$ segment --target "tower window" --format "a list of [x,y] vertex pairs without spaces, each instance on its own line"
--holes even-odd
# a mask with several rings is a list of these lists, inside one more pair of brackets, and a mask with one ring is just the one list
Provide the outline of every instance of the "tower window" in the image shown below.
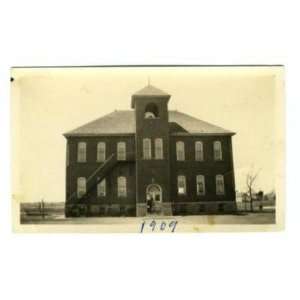
[[160,117],[159,116],[158,109],[157,105],[153,103],[150,103],[146,105],[145,111],[145,115],[144,115],[146,119],[151,119]]
[[151,159],[151,139],[147,138],[146,138],[144,139],[143,140],[143,158],[146,159]]
[[161,138],[156,138],[155,141],[155,159],[163,159],[163,139]]

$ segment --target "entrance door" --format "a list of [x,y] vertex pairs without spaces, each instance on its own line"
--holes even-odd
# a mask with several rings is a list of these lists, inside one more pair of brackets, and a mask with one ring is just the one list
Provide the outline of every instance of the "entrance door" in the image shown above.
[[147,207],[147,212],[150,214],[159,214],[161,211],[162,194],[162,190],[160,186],[156,184],[152,184],[148,186],[146,191]]

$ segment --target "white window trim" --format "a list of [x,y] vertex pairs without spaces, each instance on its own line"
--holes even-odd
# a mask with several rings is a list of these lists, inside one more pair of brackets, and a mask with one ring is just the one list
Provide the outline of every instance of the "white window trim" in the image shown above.
[[79,142],[77,145],[77,162],[81,163],[85,163],[87,160],[87,143],[85,142]]
[[[221,161],[223,159],[222,150],[222,145],[221,141],[214,141],[213,147],[214,153],[214,160],[217,161]],[[220,155],[220,157],[218,157],[217,158],[216,153],[219,149]]]
[[[196,141],[195,144],[195,160],[198,161],[203,161],[204,159],[203,143],[202,141]],[[200,147],[198,150],[198,145],[200,145]],[[198,154],[198,153],[200,153],[199,157]]]
[[[117,145],[117,160],[121,160],[122,161],[126,160],[126,142],[120,141],[122,142],[118,142]],[[121,149],[123,148],[125,149]],[[122,152],[120,151],[122,150]],[[123,146],[124,144],[124,147]],[[124,150],[124,153],[123,151]]]
[[[119,176],[117,179],[117,193],[119,198],[123,198],[127,197],[127,178],[124,176]],[[124,179],[124,193],[122,192],[121,194],[121,188],[120,190],[121,184],[121,179]]]
[[[105,178],[101,180],[97,185],[97,197],[106,197],[106,180]],[[101,184],[103,188],[103,194],[102,196],[99,192],[99,188],[100,190]]]
[[[217,175],[216,176],[216,195],[225,195],[225,187],[224,176],[220,174],[219,174]],[[222,186],[223,190],[222,192],[218,191],[218,181],[220,178],[222,182]]]
[[[176,144],[176,155],[177,161],[185,161],[185,145],[183,141],[177,141]],[[182,153],[182,157],[180,157],[180,153]],[[180,149],[181,146],[179,145],[182,145],[182,149]]]
[[[144,138],[143,141],[143,159],[147,160],[151,160],[152,158],[151,139],[149,138]],[[149,147],[147,148],[146,149],[147,144],[147,142]],[[146,150],[148,150],[148,154],[147,152]]]
[[[179,196],[183,196],[187,194],[186,178],[186,176],[184,175],[178,175],[177,178],[177,193]],[[184,179],[183,180],[182,182],[184,183],[184,192],[182,193],[179,192],[179,187],[180,179]]]
[[86,178],[84,177],[78,177],[77,180],[77,198],[82,198],[86,193]]
[[[196,178],[196,191],[198,196],[204,196],[206,193],[205,180],[205,176],[203,175],[197,175]],[[202,183],[203,185],[203,191],[201,194],[198,188],[198,183]]]
[[[106,159],[106,143],[104,142],[98,142],[97,145],[97,162],[104,162]],[[103,157],[100,156],[103,155]],[[102,146],[102,150],[101,148]],[[100,151],[101,150],[103,151]]]
[[[163,151],[163,139],[161,138],[156,138],[155,141],[155,159],[162,159],[164,158]],[[158,150],[159,149],[161,150]],[[159,154],[161,155],[158,155]]]

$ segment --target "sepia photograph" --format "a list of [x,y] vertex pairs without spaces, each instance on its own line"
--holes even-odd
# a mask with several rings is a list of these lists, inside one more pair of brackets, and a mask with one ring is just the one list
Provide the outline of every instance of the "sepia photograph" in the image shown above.
[[12,200],[14,231],[19,232],[115,232],[160,233],[225,231],[276,231],[284,228],[284,147],[285,143],[284,120],[283,66],[152,66],[38,67],[14,67],[11,71],[11,88],[13,159],[13,189]]

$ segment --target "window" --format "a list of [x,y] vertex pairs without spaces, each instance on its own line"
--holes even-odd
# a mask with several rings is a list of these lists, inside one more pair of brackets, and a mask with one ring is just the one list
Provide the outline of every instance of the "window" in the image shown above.
[[144,139],[143,140],[143,158],[146,159],[151,159],[151,139],[147,138],[146,138]]
[[225,191],[224,184],[224,179],[223,175],[217,175],[216,178],[216,194],[219,195],[224,195]]
[[185,155],[184,142],[180,141],[179,140],[176,144],[176,150],[177,160],[180,161],[184,161],[185,159]]
[[177,179],[178,190],[178,194],[181,195],[185,195],[186,193],[186,177],[182,175],[179,175]]
[[126,177],[122,176],[121,176],[119,177],[118,178],[117,183],[118,197],[126,197],[127,195],[127,186]]
[[195,144],[195,160],[198,161],[203,161],[203,143],[201,141],[197,141]]
[[214,159],[217,160],[222,160],[222,149],[221,142],[219,141],[215,141],[214,144]]
[[102,181],[97,184],[97,196],[100,197],[105,197],[106,195],[106,179],[102,179]]
[[78,149],[77,158],[78,162],[86,162],[86,143],[84,142],[79,142],[78,145]]
[[86,192],[86,178],[82,177],[79,177],[77,180],[77,196],[78,198],[82,198],[82,197]]
[[120,160],[126,160],[126,143],[124,142],[118,142],[117,147],[117,159]]
[[202,175],[197,175],[196,178],[197,194],[198,195],[205,195],[205,177]]
[[104,162],[106,158],[106,144],[103,142],[99,142],[97,145],[97,162]]
[[153,119],[158,117],[159,116],[158,112],[158,108],[156,104],[152,103],[150,103],[146,105],[144,117],[147,119]]
[[155,159],[163,159],[163,139],[161,138],[156,138],[155,141]]

